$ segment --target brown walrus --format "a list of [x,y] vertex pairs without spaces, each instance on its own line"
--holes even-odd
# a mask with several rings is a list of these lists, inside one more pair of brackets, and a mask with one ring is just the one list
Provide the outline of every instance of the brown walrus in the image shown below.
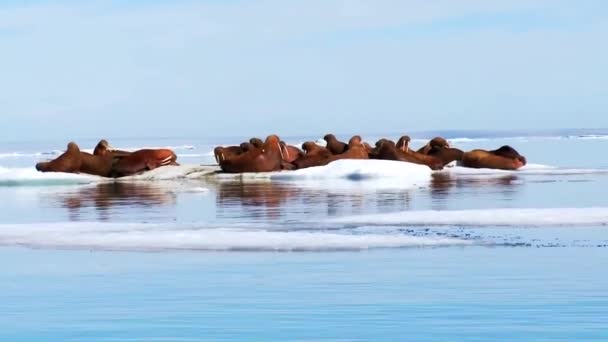
[[323,139],[327,142],[326,148],[332,153],[332,154],[337,155],[341,154],[348,150],[348,144],[345,143],[337,140],[337,138],[332,134],[326,134]]
[[280,141],[279,137],[275,135],[268,136],[268,137],[260,149],[254,149],[242,154],[225,158],[220,164],[221,169],[225,172],[233,173],[252,172],[268,172],[281,170],[283,162],[283,152],[280,145]]
[[214,155],[215,159],[218,164],[219,165],[222,160],[227,157],[230,156],[242,154],[244,152],[241,146],[230,146],[226,147],[220,146],[218,146],[214,148]]
[[262,148],[262,147],[264,143],[261,139],[254,137],[249,140],[249,143],[253,145],[254,147],[258,148]]
[[445,138],[440,137],[436,137],[432,139],[426,144],[416,152],[424,154],[428,154],[431,149],[436,148],[440,148],[444,149],[446,148],[450,148],[450,146],[448,142]]
[[382,159],[380,153],[379,153],[381,148],[383,144],[387,142],[391,142],[394,146],[395,144],[394,142],[390,140],[385,138],[382,138],[377,141],[376,142],[374,148],[373,147],[371,151],[368,151],[369,158],[372,159]]
[[395,142],[387,139],[380,139],[376,144],[376,158],[379,159],[386,160],[401,161],[415,163],[417,160],[411,156],[404,153],[396,148]]
[[112,177],[122,177],[137,174],[144,171],[154,170],[159,167],[170,165],[180,165],[176,162],[177,156],[171,149],[141,149],[123,157],[117,158],[113,158],[113,162],[111,174]]
[[101,140],[94,150],[93,155],[82,152],[80,156],[84,159],[80,170],[86,173],[109,177],[121,177],[130,175],[168,165],[178,165],[176,161],[177,157],[173,151],[166,149],[144,149],[133,152],[129,152],[112,149],[106,140]]
[[108,154],[110,154],[115,157],[119,157],[126,156],[132,153],[132,152],[123,151],[119,150],[116,150],[112,147],[110,145],[105,139],[102,139],[96,146],[93,151],[93,155],[98,156],[104,156]]
[[464,153],[462,157],[461,164],[463,166],[473,168],[483,168],[509,170],[516,170],[526,165],[527,162],[525,157],[519,154],[516,150],[509,146],[502,146],[500,149],[489,151],[479,149]]
[[402,150],[398,149],[393,141],[385,139],[382,139],[377,142],[377,146],[376,159],[390,160],[407,162],[416,164],[425,165],[432,169],[442,169],[441,161],[437,160],[432,163],[428,164],[408,153],[403,152]]
[[45,162],[41,162],[36,164],[36,170],[43,172],[56,172],[79,173],[81,168],[82,160],[80,155],[81,153],[79,148],[77,144],[71,141],[67,146],[67,150],[57,158],[51,161]]
[[291,145],[286,144],[284,141],[280,141],[280,145],[283,150],[284,157],[284,161],[288,163],[292,163],[304,155],[303,151],[296,147]]
[[302,148],[306,153],[292,163],[296,169],[300,169],[317,166],[326,165],[328,161],[332,154],[329,150],[324,147],[317,145],[315,142],[309,141],[302,144]]
[[415,160],[415,163],[429,166],[433,170],[442,170],[444,165],[441,160],[432,156],[414,151],[409,148],[409,144],[411,140],[410,136],[404,135],[398,141],[396,145],[397,149],[405,154],[412,156]]
[[369,159],[369,156],[360,136],[357,135],[352,137],[349,141],[348,147],[346,151],[338,155],[334,155],[329,158],[328,163],[338,160],[347,159]]
[[464,153],[462,150],[455,148],[449,147],[451,148],[443,148],[433,147],[428,153],[429,156],[432,156],[440,160],[444,166],[445,166],[455,161],[460,162]]

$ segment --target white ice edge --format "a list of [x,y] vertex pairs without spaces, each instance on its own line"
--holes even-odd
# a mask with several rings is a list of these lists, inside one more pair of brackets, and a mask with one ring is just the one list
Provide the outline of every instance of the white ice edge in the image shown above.
[[191,179],[197,179],[213,177],[219,180],[250,182],[268,181],[298,184],[303,186],[342,187],[362,186],[369,187],[387,188],[394,187],[398,188],[424,185],[428,183],[433,173],[461,176],[491,177],[505,175],[563,175],[596,174],[608,173],[608,169],[568,169],[536,164],[530,164],[517,171],[466,168],[457,166],[434,172],[425,166],[405,162],[378,160],[339,160],[328,165],[292,171],[232,174],[218,173],[219,169],[217,165],[198,166],[194,165],[169,166],[156,169],[142,174],[121,178],[117,180],[82,174],[56,173],[40,173],[32,167],[24,168],[12,168],[0,167],[0,185],[11,185],[15,186],[26,185],[83,184],[113,181],[153,181]]

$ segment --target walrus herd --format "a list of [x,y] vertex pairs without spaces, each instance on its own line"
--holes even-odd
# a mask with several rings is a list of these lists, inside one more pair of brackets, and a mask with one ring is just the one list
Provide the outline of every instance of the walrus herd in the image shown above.
[[323,137],[326,146],[320,145],[313,141],[304,142],[300,148],[285,144],[277,135],[271,135],[264,141],[258,138],[253,138],[237,146],[217,146],[214,151],[215,158],[222,171],[230,173],[255,172],[264,172],[302,169],[310,167],[326,165],[336,160],[345,159],[376,159],[400,161],[426,165],[433,170],[440,170],[450,163],[455,162],[464,167],[510,170],[516,170],[526,165],[526,158],[518,153],[515,149],[509,146],[503,146],[496,150],[489,151],[478,149],[467,152],[451,147],[445,138],[439,137],[434,138],[417,150],[411,149],[409,145],[411,141],[410,137],[406,135],[398,139],[397,143],[388,139],[381,139],[376,142],[374,147],[364,142],[360,136],[356,135],[351,138],[348,143],[340,141],[332,134],[328,134]]
[[136,174],[155,169],[162,166],[171,165],[176,165],[177,156],[174,152],[168,149],[142,149],[134,152],[130,152],[115,150],[110,146],[106,140],[101,140],[94,149],[92,154],[81,151],[78,145],[73,142],[69,143],[65,152],[55,159],[47,162],[41,162],[35,165],[37,170],[43,172],[53,172],[82,173],[104,177],[117,178]]
[[[411,138],[406,135],[399,138],[397,142],[387,139],[379,139],[373,147],[362,140],[361,136],[355,135],[347,143],[339,140],[332,134],[328,134],[323,137],[325,147],[311,140],[303,143],[301,148],[287,144],[276,135],[270,135],[264,141],[258,138],[253,138],[236,146],[219,146],[214,149],[214,156],[222,171],[227,173],[266,172],[303,169],[310,167],[326,165],[334,161],[344,159],[376,159],[400,161],[424,165],[434,170],[440,170],[450,163],[455,162],[464,167],[515,170],[526,165],[526,158],[509,146],[503,146],[498,149],[490,151],[478,149],[467,152],[451,147],[446,139],[439,137],[434,138],[417,150],[410,148]],[[43,172],[56,172],[81,173],[112,178],[118,178],[137,174],[168,165],[177,165],[177,155],[170,149],[143,149],[132,152],[116,150],[111,147],[106,140],[101,140],[94,149],[92,154],[82,151],[76,143],[70,141],[65,152],[52,161],[36,163],[36,170]]]

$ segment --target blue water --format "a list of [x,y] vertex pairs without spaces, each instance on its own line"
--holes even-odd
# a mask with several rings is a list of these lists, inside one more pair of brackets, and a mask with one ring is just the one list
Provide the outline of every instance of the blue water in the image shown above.
[[[298,182],[258,182],[222,181],[214,178],[55,185],[25,181],[32,175],[23,169],[61,149],[65,142],[12,142],[0,148],[0,179],[20,180],[16,183],[0,185],[0,200],[3,204],[0,220],[0,340],[13,341],[156,341],[232,341],[253,340],[376,341],[380,340],[477,341],[498,340],[553,341],[606,340],[608,336],[608,280],[603,271],[608,261],[608,205],[604,191],[608,183],[608,162],[601,157],[608,146],[608,140],[602,137],[577,137],[591,132],[576,131],[556,137],[514,132],[513,137],[454,134],[455,144],[459,148],[494,148],[506,143],[513,145],[533,163],[557,167],[546,171],[480,174],[447,173],[410,188],[357,182],[347,187],[329,182],[317,187]],[[211,164],[214,140],[168,139],[114,139],[114,147],[174,146],[183,164]],[[439,218],[444,211],[453,212],[475,224],[445,225]],[[413,224],[409,217],[387,223],[382,220],[398,213],[420,213],[427,224]],[[542,224],[545,215],[571,222],[566,226]],[[294,137],[286,139],[295,144],[312,137]],[[361,215],[372,215],[368,223],[357,223]],[[531,210],[532,216],[517,216],[522,209]],[[78,142],[90,149],[95,140]],[[230,137],[217,140],[217,144],[231,142]]]

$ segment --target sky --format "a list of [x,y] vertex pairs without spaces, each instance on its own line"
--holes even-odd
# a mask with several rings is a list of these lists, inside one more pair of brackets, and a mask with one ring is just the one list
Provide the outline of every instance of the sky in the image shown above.
[[375,1],[346,0],[266,1],[225,0],[189,1],[8,1],[0,4],[0,130],[3,139],[216,136],[261,135],[276,133],[283,135],[321,135],[328,132],[357,133],[459,129],[509,129],[608,128],[608,3],[604,1],[465,0]]

